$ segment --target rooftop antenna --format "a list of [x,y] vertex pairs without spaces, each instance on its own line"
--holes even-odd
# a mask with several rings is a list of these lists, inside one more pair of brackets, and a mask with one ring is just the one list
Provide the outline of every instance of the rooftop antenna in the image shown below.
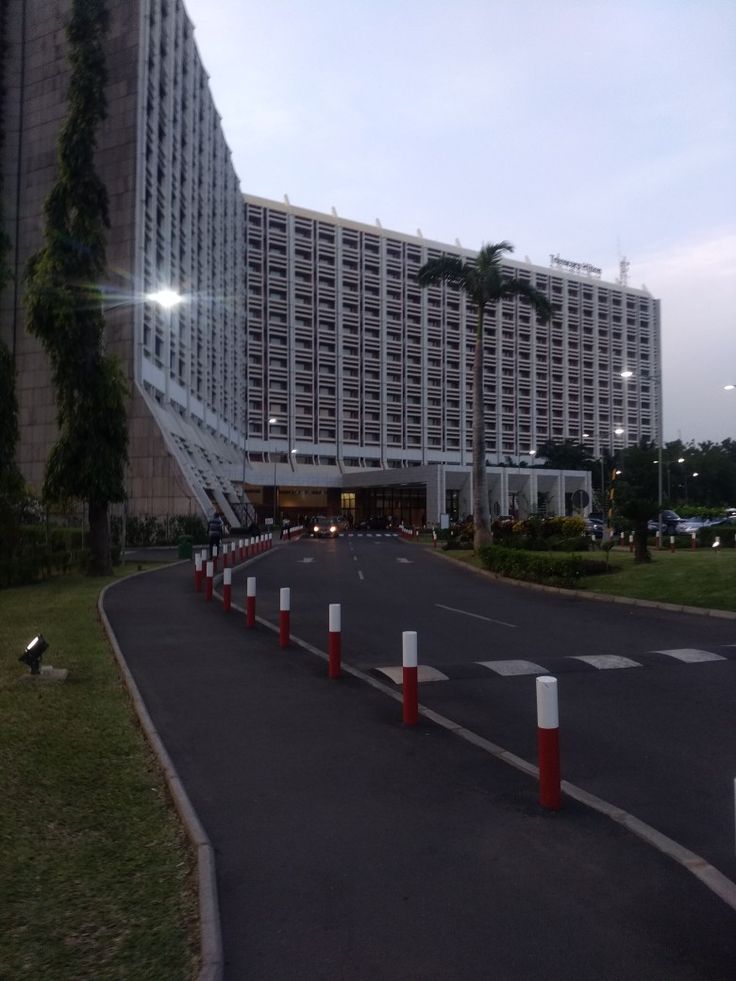
[[628,276],[631,263],[627,259],[621,252],[620,240],[617,240],[617,248],[619,259],[619,274],[616,283],[624,287],[628,286]]
[[375,218],[375,223],[378,228],[382,228],[381,222],[379,218]]
[[288,194],[285,193],[284,196],[284,201],[287,206],[290,206],[290,202],[289,199]]
[[422,238],[423,238],[423,236],[421,228],[417,228],[417,237]]
[[332,205],[331,208],[331,212],[334,217],[338,217],[338,214],[334,205]]
[[455,238],[455,244],[458,248],[462,248],[461,242],[460,242],[459,238]]

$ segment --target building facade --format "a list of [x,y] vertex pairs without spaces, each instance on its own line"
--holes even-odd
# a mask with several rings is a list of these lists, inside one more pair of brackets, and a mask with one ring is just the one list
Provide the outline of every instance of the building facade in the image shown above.
[[[128,491],[130,513],[161,515],[204,510],[214,501],[227,508],[239,495],[229,476],[243,457],[245,352],[243,236],[244,213],[239,185],[183,3],[178,0],[130,0],[108,4],[112,19],[106,45],[108,117],[100,130],[96,165],[109,194],[111,225],[107,240],[109,280],[99,284],[107,300],[107,345],[123,362],[131,387]],[[43,244],[43,204],[56,177],[56,142],[65,116],[69,69],[64,26],[71,0],[4,0],[5,49],[2,55],[5,135],[2,160],[4,226],[12,245],[10,259],[15,279],[0,297],[0,335],[10,348],[16,363],[20,429],[19,465],[31,487],[40,491],[45,461],[56,437],[55,405],[46,356],[38,342],[25,332],[22,281],[27,258]],[[168,311],[149,299],[160,289],[176,290],[184,301]]]
[[[282,506],[359,510],[359,496],[394,507],[402,485],[415,514],[417,487],[424,496],[423,518],[471,511],[471,384],[475,313],[459,293],[443,286],[422,291],[415,280],[421,263],[444,252],[472,259],[472,252],[452,246],[242,194],[182,0],[132,0],[110,4],[108,117],[100,133],[96,163],[110,194],[111,227],[108,238],[107,341],[126,367],[131,387],[129,513],[159,515],[205,511],[216,502],[232,521],[275,512],[278,486]],[[507,260],[505,270],[544,292],[556,307],[551,325],[539,325],[525,301],[513,299],[488,312],[485,352],[486,456],[493,513],[579,509],[590,490],[589,474],[562,474],[533,467],[535,451],[548,439],[583,441],[594,455],[661,433],[659,303],[645,291],[603,281],[588,271]],[[45,461],[56,436],[54,400],[45,353],[24,328],[22,278],[27,259],[42,243],[44,202],[56,175],[56,140],[65,115],[69,72],[64,25],[71,0],[5,0],[3,211],[15,280],[0,298],[0,332],[16,359],[21,430],[19,463],[31,486],[40,489]],[[150,299],[160,289],[176,290],[183,301],[166,311]]]

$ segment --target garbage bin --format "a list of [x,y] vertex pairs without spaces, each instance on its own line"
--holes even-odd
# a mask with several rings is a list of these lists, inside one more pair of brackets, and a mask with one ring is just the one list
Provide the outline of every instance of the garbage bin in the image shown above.
[[191,559],[193,554],[193,541],[191,536],[181,536],[178,541],[178,559]]

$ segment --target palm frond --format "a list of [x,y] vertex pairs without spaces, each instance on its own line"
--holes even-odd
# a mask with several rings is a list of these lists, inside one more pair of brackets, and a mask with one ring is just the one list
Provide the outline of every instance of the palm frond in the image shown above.
[[513,295],[520,296],[527,300],[534,310],[538,318],[545,322],[551,319],[553,312],[553,308],[546,296],[529,283],[522,280],[508,278],[504,282],[502,289],[504,295],[510,296]]
[[456,256],[444,255],[429,260],[418,270],[417,281],[420,286],[425,287],[445,283],[452,286],[463,289],[467,288],[471,267]]

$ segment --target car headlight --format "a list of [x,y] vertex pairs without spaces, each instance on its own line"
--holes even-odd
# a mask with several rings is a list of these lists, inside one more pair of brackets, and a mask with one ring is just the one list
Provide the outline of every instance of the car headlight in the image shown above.
[[335,525],[331,525],[333,526],[330,526],[330,532],[334,534],[337,530],[337,528]]

